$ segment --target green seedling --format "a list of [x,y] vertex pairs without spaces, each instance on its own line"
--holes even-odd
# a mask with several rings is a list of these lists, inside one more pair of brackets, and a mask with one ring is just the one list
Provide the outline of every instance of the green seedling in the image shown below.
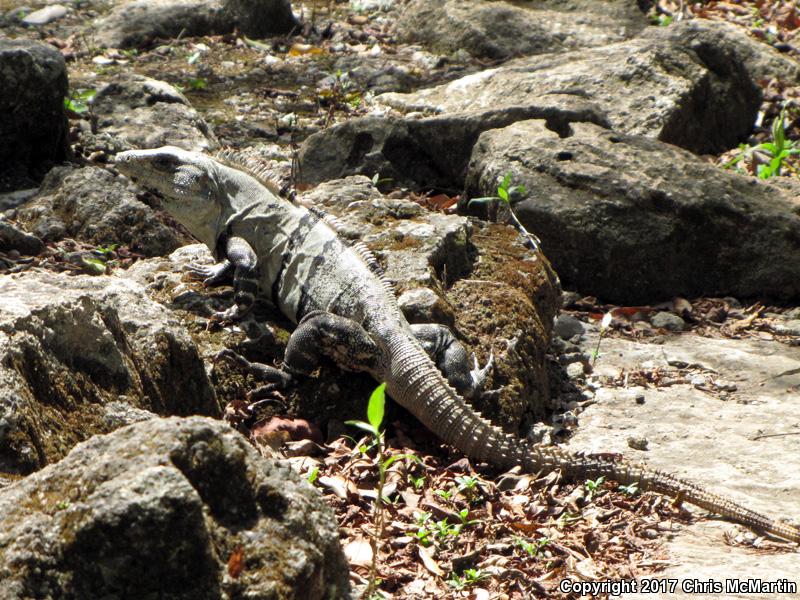
[[753,147],[743,144],[739,146],[740,153],[722,166],[727,169],[737,166],[742,162],[752,162],[755,156],[760,155],[766,158],[767,162],[756,165],[756,175],[761,179],[766,179],[775,176],[780,176],[785,165],[789,158],[800,153],[800,143],[787,139],[785,129],[786,107],[784,104],[778,117],[773,120],[771,131],[771,141],[762,143]]
[[208,83],[206,79],[202,77],[196,77],[198,78],[193,78],[189,80],[189,88],[194,91],[198,91],[207,89]]
[[632,483],[626,486],[618,486],[618,490],[624,494],[631,497],[635,496],[640,491],[636,483]]
[[398,460],[407,458],[420,462],[416,456],[403,453],[386,458],[383,436],[380,427],[383,421],[385,412],[385,392],[386,384],[382,382],[372,393],[368,402],[367,413],[367,421],[347,421],[346,423],[367,432],[374,439],[374,445],[377,449],[377,459],[379,479],[374,504],[374,530],[370,540],[372,552],[372,559],[368,579],[368,583],[364,596],[369,598],[375,591],[378,583],[377,574],[377,564],[379,549],[377,540],[382,539],[384,530],[384,504],[388,502],[383,493],[387,471],[392,464]]
[[92,89],[78,89],[71,92],[69,96],[64,98],[64,107],[69,110],[77,114],[82,114],[89,111],[89,104],[94,96],[96,95],[96,90]]
[[460,590],[473,585],[489,577],[489,574],[479,569],[470,568],[464,570],[461,577],[454,572],[447,584],[457,590]]
[[416,477],[410,474],[408,476],[408,480],[413,486],[415,490],[420,491],[424,486],[425,480],[425,476],[423,475]]
[[505,204],[508,210],[514,225],[526,238],[534,251],[538,250],[541,243],[538,237],[528,231],[519,220],[513,210],[511,202],[512,195],[524,195],[526,192],[524,185],[511,186],[512,173],[508,171],[497,188],[497,195],[476,198],[472,199],[468,202],[468,207],[474,203],[487,203],[499,201]]
[[307,481],[312,484],[317,480],[319,473],[320,468],[316,466],[312,468],[311,468],[307,476]]
[[596,346],[592,353],[592,365],[593,367],[599,355],[600,345],[603,338],[610,326],[613,317],[611,312],[606,313],[601,321],[599,334]]
[[600,491],[600,486],[605,482],[605,477],[601,476],[595,480],[586,480],[584,485],[588,492],[587,497],[587,502],[591,501],[594,495]]
[[544,537],[537,540],[529,541],[517,536],[515,539],[516,544],[532,557],[538,556],[541,550],[549,543],[549,539]]

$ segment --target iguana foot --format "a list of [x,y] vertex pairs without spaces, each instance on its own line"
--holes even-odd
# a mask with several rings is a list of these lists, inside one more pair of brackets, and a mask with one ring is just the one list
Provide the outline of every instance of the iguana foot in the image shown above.
[[[293,378],[291,374],[284,370],[261,363],[250,362],[244,357],[229,349],[223,349],[214,357],[214,361],[227,360],[261,380],[268,381],[267,385],[257,388],[248,394],[249,400],[265,397],[268,393],[276,390],[288,388],[293,382]],[[260,394],[258,397],[254,398],[256,391]]]
[[494,365],[494,356],[492,350],[484,367],[480,367],[474,351],[471,355],[473,365],[473,369],[470,372],[470,376],[474,393],[478,394],[482,393],[488,376],[492,370]]
[[208,287],[221,284],[230,274],[232,264],[226,260],[213,265],[201,265],[194,263],[189,264],[185,268],[191,275],[202,280],[204,286]]
[[451,385],[466,398],[476,398],[486,395],[483,390],[494,363],[494,358],[492,353],[485,366],[481,368],[478,363],[473,352],[472,361],[474,368],[470,370],[470,363],[465,348],[448,327],[440,324],[416,324],[410,326],[414,335]]

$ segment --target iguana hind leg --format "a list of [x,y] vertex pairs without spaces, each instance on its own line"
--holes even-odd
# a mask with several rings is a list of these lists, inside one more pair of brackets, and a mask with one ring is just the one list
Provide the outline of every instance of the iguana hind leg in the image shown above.
[[284,389],[290,385],[296,376],[309,375],[316,369],[324,358],[330,359],[342,369],[350,371],[364,371],[377,376],[380,363],[380,350],[361,326],[353,320],[321,311],[315,311],[305,316],[290,337],[285,351],[283,364],[280,369],[260,363],[252,363],[230,350],[223,350],[217,357],[228,359],[262,379],[271,383],[251,392],[250,397],[261,396],[278,389]]
[[415,324],[410,326],[414,335],[451,385],[462,395],[468,398],[474,398],[481,395],[494,361],[492,353],[483,369],[479,366],[474,352],[471,356],[473,366],[471,370],[465,349],[448,327],[438,324]]

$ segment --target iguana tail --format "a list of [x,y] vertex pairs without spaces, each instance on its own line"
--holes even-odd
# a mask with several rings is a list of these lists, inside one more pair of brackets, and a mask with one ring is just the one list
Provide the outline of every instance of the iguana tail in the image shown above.
[[494,426],[471,407],[450,386],[416,341],[403,331],[394,331],[384,336],[386,355],[390,357],[389,367],[385,376],[388,393],[439,437],[474,459],[507,469],[518,465],[531,473],[559,470],[570,480],[596,479],[601,476],[624,485],[636,484],[640,489],[662,493],[693,504],[752,528],[800,543],[800,529],[784,522],[773,519],[742,506],[727,498],[707,491],[697,485],[663,472],[641,465],[599,457],[577,456],[555,447],[528,444]]

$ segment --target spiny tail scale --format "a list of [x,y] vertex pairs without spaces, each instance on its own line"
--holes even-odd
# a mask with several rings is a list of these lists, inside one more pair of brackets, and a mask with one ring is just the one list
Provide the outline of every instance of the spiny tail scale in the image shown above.
[[721,496],[707,491],[695,484],[664,472],[644,466],[627,462],[575,455],[555,447],[529,444],[503,431],[486,420],[457,394],[414,341],[403,332],[396,332],[388,336],[386,351],[391,358],[390,368],[386,375],[387,390],[393,398],[410,411],[437,435],[472,458],[504,468],[519,466],[529,473],[560,471],[570,480],[595,479],[602,476],[624,485],[636,484],[639,489],[665,494],[693,504],[757,530],[761,530],[800,544],[800,529],[784,522],[772,519]]

